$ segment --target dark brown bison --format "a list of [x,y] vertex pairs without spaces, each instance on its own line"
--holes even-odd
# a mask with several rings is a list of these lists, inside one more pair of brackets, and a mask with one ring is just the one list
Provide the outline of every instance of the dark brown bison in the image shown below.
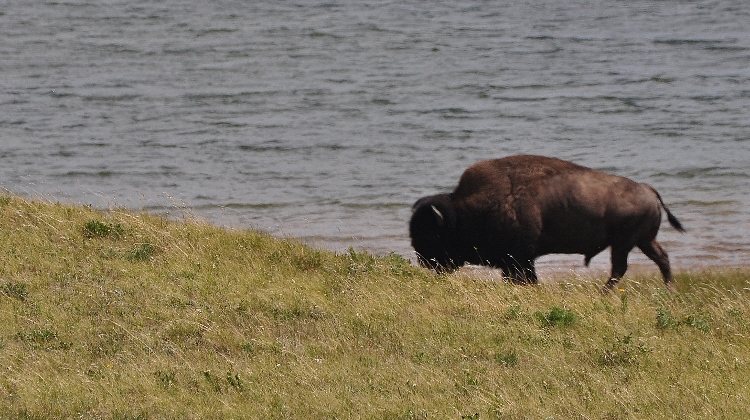
[[670,224],[679,231],[684,231],[679,221],[670,212],[655,189],[651,186],[554,158],[528,155],[521,155],[475,163],[464,172],[455,190],[449,194],[440,194],[422,198],[414,204],[409,228],[411,240],[420,264],[438,271],[453,270],[467,263],[499,268],[516,283],[537,283],[534,261],[539,256],[555,253],[584,254],[586,266],[591,258],[611,246],[611,276],[604,288],[611,289],[627,271],[627,255],[636,246],[658,266],[668,287],[673,283],[668,256],[655,239],[661,223],[661,207],[665,210]]

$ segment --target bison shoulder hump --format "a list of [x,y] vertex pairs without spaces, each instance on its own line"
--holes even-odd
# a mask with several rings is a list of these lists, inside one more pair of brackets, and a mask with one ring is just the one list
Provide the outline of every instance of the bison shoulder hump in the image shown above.
[[522,155],[478,162],[468,168],[462,175],[455,193],[460,196],[468,196],[484,190],[489,190],[494,195],[515,195],[529,191],[553,177],[561,174],[587,170],[587,168],[560,159],[531,155]]

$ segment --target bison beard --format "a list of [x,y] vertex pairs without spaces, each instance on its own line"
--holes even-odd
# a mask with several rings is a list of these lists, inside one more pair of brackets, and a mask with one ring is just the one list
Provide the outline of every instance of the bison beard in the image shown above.
[[555,253],[584,255],[586,264],[607,247],[611,248],[612,274],[604,287],[610,290],[626,272],[628,253],[636,246],[660,268],[666,286],[671,287],[673,282],[667,254],[656,240],[661,221],[661,208],[665,210],[669,222],[676,230],[684,231],[679,221],[668,209],[657,192],[651,186],[554,158],[528,155],[522,155],[475,163],[464,172],[455,190],[449,194],[440,194],[421,198],[414,205],[409,228],[411,240],[420,264],[440,272],[454,270],[467,263],[499,268],[516,283],[537,283],[534,261],[539,256]]

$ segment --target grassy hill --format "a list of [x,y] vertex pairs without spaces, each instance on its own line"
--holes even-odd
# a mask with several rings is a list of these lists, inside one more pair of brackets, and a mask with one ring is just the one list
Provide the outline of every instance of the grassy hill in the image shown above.
[[610,297],[598,293],[603,279],[566,276],[536,287],[518,287],[473,271],[442,276],[414,267],[400,256],[377,257],[357,252],[339,255],[257,232],[221,229],[196,220],[177,221],[126,211],[95,211],[85,207],[55,204],[3,195],[0,204],[0,418],[475,418],[745,418],[750,412],[750,269],[677,272],[677,294],[664,291],[658,272],[628,275]]

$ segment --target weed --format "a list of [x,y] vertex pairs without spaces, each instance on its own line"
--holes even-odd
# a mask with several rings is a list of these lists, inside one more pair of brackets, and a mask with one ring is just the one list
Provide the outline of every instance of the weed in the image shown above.
[[46,329],[39,329],[37,330],[33,330],[27,333],[21,332],[16,332],[16,339],[28,345],[33,349],[52,350],[60,349],[61,350],[67,350],[73,347],[71,343],[60,341],[57,334],[53,331]]
[[464,369],[462,377],[460,381],[455,383],[454,385],[458,391],[465,395],[469,395],[471,390],[476,388],[480,385],[480,381],[478,377],[475,373],[468,369]]
[[227,386],[228,386],[240,393],[244,391],[244,387],[243,382],[238,374],[230,372],[226,373],[225,381],[222,381],[219,376],[214,375],[208,370],[202,372],[203,378],[209,389],[216,393],[223,393]]
[[413,357],[414,362],[418,364],[423,364],[428,363],[430,359],[428,354],[423,351],[418,351]]
[[278,250],[273,250],[267,257],[268,261],[273,263],[275,264],[279,264],[285,261],[285,257],[283,253]]
[[176,377],[176,373],[172,371],[165,372],[160,370],[154,373],[158,384],[163,388],[167,389],[176,386],[177,382]]
[[240,378],[239,374],[233,374],[229,371],[226,376],[227,381],[232,388],[241,393],[244,389],[243,383],[241,379]]
[[250,342],[249,342],[242,344],[240,347],[243,351],[249,355],[255,355],[256,353],[256,345]]
[[165,339],[173,342],[195,344],[199,342],[203,335],[203,330],[199,325],[183,323],[175,323],[168,328],[165,332]]
[[656,308],[656,327],[659,329],[666,329],[675,327],[677,324],[676,320],[668,309],[662,307]]
[[34,330],[28,333],[19,332],[15,335],[20,341],[34,343],[45,343],[50,342],[57,339],[57,334],[54,332],[44,329],[46,330]]
[[507,320],[519,320],[523,318],[525,314],[521,307],[518,303],[514,303],[505,311],[504,318]]
[[363,253],[359,253],[354,250],[351,246],[348,250],[348,254],[350,261],[348,269],[350,275],[358,275],[371,273],[374,269],[375,265],[375,260],[370,255]]
[[208,386],[212,390],[216,393],[220,393],[223,391],[222,382],[216,376],[212,375],[210,371],[206,370],[208,371],[203,371],[203,377]]
[[610,366],[608,367],[633,365],[637,364],[640,356],[649,352],[645,346],[639,343],[635,343],[631,333],[621,337],[615,337],[614,341],[610,344],[608,348],[604,349],[598,358],[598,361],[601,366]]
[[706,333],[710,331],[711,327],[711,315],[704,313],[700,313],[696,314],[689,314],[684,316],[681,321],[681,324],[694,328],[702,332]]
[[145,261],[151,258],[151,256],[155,253],[156,249],[152,244],[148,243],[141,243],[130,253],[128,259],[132,261]]
[[511,351],[507,352],[499,352],[495,354],[495,360],[504,366],[510,367],[515,366],[518,362],[518,357],[516,351]]
[[550,312],[545,313],[540,311],[535,312],[534,316],[546,326],[551,327],[568,327],[574,324],[576,320],[575,314],[570,310],[563,309],[555,306],[551,308]]
[[89,220],[84,226],[83,233],[84,231],[84,236],[90,239],[95,237],[102,238],[110,237],[115,238],[119,238],[124,234],[124,230],[119,223],[114,224],[101,222],[96,220]]
[[310,253],[305,253],[299,256],[292,257],[292,265],[299,270],[304,271],[311,271],[319,269],[323,266],[323,262],[322,255],[320,251],[314,251]]
[[22,282],[10,281],[6,281],[4,284],[0,285],[0,293],[4,294],[9,297],[14,298],[20,301],[25,301],[29,294],[26,283]]
[[702,312],[698,313],[689,313],[679,318],[675,317],[668,309],[662,307],[656,308],[656,327],[661,330],[670,329],[675,329],[682,325],[690,327],[706,333],[710,331],[711,329],[712,318],[710,314]]
[[394,253],[390,253],[386,258],[391,269],[391,275],[399,277],[409,277],[414,274],[413,267],[410,262],[400,255]]
[[147,420],[151,417],[148,412],[138,412],[137,414],[133,414],[126,411],[121,413],[117,412],[113,413],[112,420]]

